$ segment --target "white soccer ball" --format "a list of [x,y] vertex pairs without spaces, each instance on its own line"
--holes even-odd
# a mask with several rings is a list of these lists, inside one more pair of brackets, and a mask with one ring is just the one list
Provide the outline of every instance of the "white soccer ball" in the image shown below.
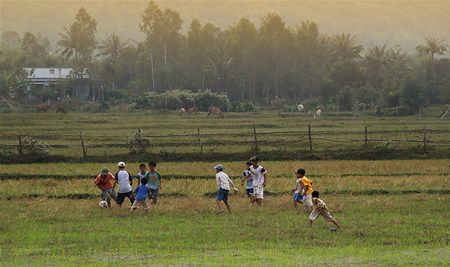
[[301,103],[298,107],[298,109],[301,113],[304,109],[304,107]]
[[107,208],[108,207],[108,203],[106,201],[102,201],[99,203],[99,207],[102,208]]

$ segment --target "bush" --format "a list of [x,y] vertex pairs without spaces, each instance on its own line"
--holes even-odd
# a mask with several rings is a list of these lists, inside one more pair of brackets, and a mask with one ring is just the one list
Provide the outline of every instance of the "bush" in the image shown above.
[[36,139],[30,138],[32,137],[24,136],[22,140],[22,149],[24,154],[26,154],[36,156],[45,157],[49,155],[51,151],[49,145],[45,143],[41,142],[40,142]]
[[125,140],[126,146],[131,151],[129,152],[136,151],[142,151],[144,150],[143,146],[147,146],[152,144],[151,139],[150,137],[144,137],[143,134],[143,130],[141,129],[137,129],[133,132],[135,133],[129,137]]

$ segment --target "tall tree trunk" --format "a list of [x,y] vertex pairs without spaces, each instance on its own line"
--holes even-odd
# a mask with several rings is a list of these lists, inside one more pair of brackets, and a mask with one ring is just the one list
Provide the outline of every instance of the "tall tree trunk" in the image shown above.
[[152,82],[152,86],[154,92],[155,90],[155,86],[154,71],[153,56],[152,49],[150,49],[151,63],[151,68]]

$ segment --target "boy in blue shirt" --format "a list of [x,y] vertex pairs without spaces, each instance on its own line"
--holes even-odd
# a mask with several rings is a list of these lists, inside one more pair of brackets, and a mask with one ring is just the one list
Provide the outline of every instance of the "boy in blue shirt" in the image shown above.
[[161,176],[159,172],[155,170],[157,164],[153,161],[149,161],[149,172],[147,172],[145,176],[148,180],[148,187],[150,188],[152,196],[153,196],[153,204],[157,204],[158,198],[158,193],[159,189],[162,189],[161,182],[162,177]]
[[153,198],[149,188],[148,189],[147,185],[148,180],[145,177],[141,179],[141,185],[138,186],[132,194],[132,198],[135,194],[136,195],[135,200],[131,208],[130,214],[131,213],[136,209],[137,209],[141,206],[146,212],[146,214],[149,214],[149,206],[147,200],[147,195],[149,199]]
[[142,183],[140,182],[142,178],[144,178],[147,172],[146,171],[146,165],[144,164],[140,164],[139,169],[140,167],[140,173],[137,174],[137,180],[138,186]]
[[250,203],[253,203],[254,201],[253,177],[250,175],[248,178],[246,178],[249,173],[249,169],[252,164],[249,160],[247,163],[246,161],[246,169],[243,174],[244,179],[241,179],[242,185],[244,185],[245,178],[246,179],[247,179],[247,183],[246,187],[247,195],[250,199]]

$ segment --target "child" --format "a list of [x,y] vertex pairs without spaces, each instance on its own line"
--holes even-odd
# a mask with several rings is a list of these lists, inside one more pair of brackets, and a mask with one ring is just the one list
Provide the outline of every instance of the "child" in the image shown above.
[[308,207],[311,211],[313,207],[311,194],[313,193],[312,183],[308,178],[304,176],[306,172],[304,169],[300,169],[295,173],[299,179],[300,177],[302,186],[304,201],[303,199],[303,204]]
[[296,188],[291,191],[295,191],[295,193],[293,197],[294,207],[297,208],[297,203],[303,204],[303,196],[302,192],[303,186],[301,180],[302,182],[302,175],[299,173],[295,173],[297,177],[296,184]]
[[137,174],[137,179],[138,187],[141,183],[141,179],[145,176],[147,172],[146,171],[146,165],[144,164],[140,164],[139,169],[140,167],[140,173]]
[[115,191],[113,191],[113,186],[110,181],[114,180],[114,176],[110,173],[108,168],[104,167],[101,174],[99,174],[95,180],[95,183],[100,190],[102,190],[102,200],[106,200],[107,204],[108,202],[108,207],[111,208],[111,203],[110,205],[111,197],[116,201],[117,195]]
[[248,178],[246,178],[248,174],[249,174],[249,169],[252,164],[249,160],[247,163],[246,161],[246,169],[243,174],[244,179],[241,179],[242,185],[244,185],[245,178],[246,179],[247,179],[247,185],[246,187],[247,195],[250,199],[250,203],[253,203],[254,201],[254,196],[253,181],[253,177],[250,175]]
[[230,188],[230,184],[235,192],[239,191],[235,188],[234,184],[226,173],[223,172],[223,166],[220,164],[215,167],[216,173],[216,179],[218,187],[218,192],[216,200],[219,210],[217,214],[224,212],[220,202],[221,201],[223,200],[229,212],[230,213],[232,212],[228,203],[228,195]]
[[147,201],[147,197],[148,195],[149,199],[153,198],[151,194],[150,190],[147,186],[148,179],[144,177],[141,180],[141,185],[138,186],[132,194],[132,197],[136,196],[136,199],[132,205],[130,213],[131,213],[136,209],[138,209],[141,205],[144,210],[145,210],[146,214],[149,214],[149,206]]
[[132,178],[131,174],[127,171],[125,169],[125,163],[123,162],[119,162],[118,165],[119,170],[115,175],[115,181],[113,185],[113,191],[117,183],[118,185],[119,183],[118,194],[116,202],[118,209],[119,211],[123,203],[126,196],[130,201],[133,205],[134,199],[132,196]]
[[319,193],[318,191],[314,191],[313,193],[312,191],[312,200],[314,208],[310,215],[310,227],[311,229],[313,223],[318,217],[319,216],[324,216],[322,217],[326,220],[324,221],[330,221],[334,223],[340,230],[342,228],[341,227],[338,223],[330,214],[328,209],[326,205],[323,201],[318,198],[319,197]]
[[158,171],[155,170],[156,164],[154,161],[150,161],[149,164],[149,172],[147,172],[145,176],[148,180],[148,186],[150,189],[151,193],[153,197],[153,204],[157,204],[158,198],[158,193],[159,189],[162,189],[161,184],[161,180],[162,178]]
[[249,169],[249,172],[245,178],[245,179],[250,177],[250,174],[253,178],[254,197],[256,198],[256,199],[258,206],[262,206],[263,193],[263,189],[266,185],[266,176],[267,172],[266,171],[263,167],[258,164],[258,158],[255,156],[250,159],[250,160],[252,164]]

